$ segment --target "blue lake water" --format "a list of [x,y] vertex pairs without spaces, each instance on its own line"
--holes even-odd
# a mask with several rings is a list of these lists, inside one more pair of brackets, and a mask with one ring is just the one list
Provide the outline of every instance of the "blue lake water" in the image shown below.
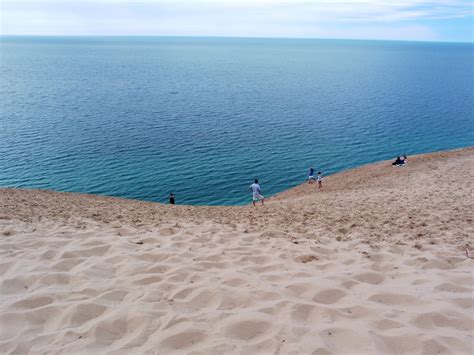
[[356,166],[394,157],[399,154],[413,154],[474,145],[474,44],[323,40],[129,37],[87,38],[49,37],[0,37],[0,186],[49,189],[100,194],[164,202],[172,190],[181,204],[237,205],[250,202],[249,186],[255,176],[259,178],[265,195],[271,195],[304,182],[309,166],[327,175]]

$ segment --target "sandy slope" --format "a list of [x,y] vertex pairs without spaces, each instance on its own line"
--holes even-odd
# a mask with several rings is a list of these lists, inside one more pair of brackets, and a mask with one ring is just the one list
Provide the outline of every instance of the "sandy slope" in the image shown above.
[[412,157],[408,166],[394,169],[386,162],[353,170],[326,178],[322,193],[313,185],[305,184],[274,197],[263,207],[204,207],[170,206],[105,197],[26,190],[0,189],[0,352],[33,353],[174,353],[375,353],[472,353],[474,349],[474,260],[465,257],[462,250],[473,241],[473,178],[474,148]]

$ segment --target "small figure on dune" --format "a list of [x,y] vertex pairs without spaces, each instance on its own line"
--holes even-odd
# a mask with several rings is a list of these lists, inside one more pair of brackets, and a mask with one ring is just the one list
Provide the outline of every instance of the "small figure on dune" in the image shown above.
[[404,154],[402,159],[404,164],[407,164],[408,163],[408,159],[406,155],[405,156]]
[[175,203],[175,197],[173,193],[171,192],[169,196],[169,203],[174,205]]
[[312,183],[312,182],[316,181],[316,179],[314,175],[314,169],[312,168],[310,168],[308,175],[308,183]]
[[474,255],[472,251],[469,250],[469,248],[466,248],[466,256],[469,258],[474,259]]
[[320,172],[318,172],[317,179],[316,179],[318,183],[318,188],[321,189],[322,189],[323,185],[322,187],[322,179],[323,181],[322,173]]
[[393,161],[392,166],[403,166],[405,164],[404,160],[399,157],[401,156],[398,156],[394,162]]
[[252,190],[253,203],[254,207],[256,205],[256,201],[260,200],[263,206],[264,202],[264,198],[262,194],[261,193],[261,188],[258,182],[258,179],[255,179],[253,184],[250,187],[251,192]]

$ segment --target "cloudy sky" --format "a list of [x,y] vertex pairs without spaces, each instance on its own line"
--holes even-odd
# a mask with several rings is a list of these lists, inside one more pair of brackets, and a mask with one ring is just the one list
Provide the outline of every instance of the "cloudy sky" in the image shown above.
[[0,0],[0,34],[60,35],[135,35],[279,37],[326,38],[382,39],[473,42],[474,22],[474,0],[267,0],[78,0]]

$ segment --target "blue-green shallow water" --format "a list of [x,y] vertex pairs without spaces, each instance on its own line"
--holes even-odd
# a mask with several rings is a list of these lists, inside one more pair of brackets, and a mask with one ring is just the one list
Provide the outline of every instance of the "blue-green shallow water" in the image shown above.
[[399,154],[410,154],[464,147],[474,144],[474,45],[468,44],[422,43],[365,41],[191,38],[90,38],[0,37],[0,186],[49,189],[110,195],[163,202],[171,190],[176,194],[178,203],[195,204],[241,204],[250,202],[248,187],[254,177],[259,177],[265,195],[271,195],[302,183],[310,166],[329,174],[363,164],[391,158]]

